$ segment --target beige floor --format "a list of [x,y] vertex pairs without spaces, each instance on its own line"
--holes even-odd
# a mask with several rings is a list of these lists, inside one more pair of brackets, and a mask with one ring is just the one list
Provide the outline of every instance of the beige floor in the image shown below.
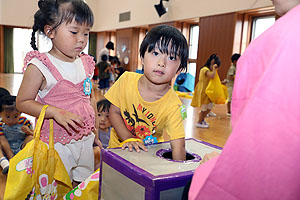
[[[215,105],[213,112],[217,114],[217,117],[211,117],[207,118],[207,122],[211,124],[209,129],[204,129],[196,128],[195,124],[198,118],[199,109],[190,106],[191,99],[181,98],[182,102],[186,105],[187,109],[187,114],[188,112],[187,118],[184,122],[186,135],[186,138],[195,138],[218,146],[223,147],[231,131],[230,124],[230,117],[226,116],[226,105]],[[12,95],[17,95],[18,89],[21,83],[22,79],[22,74],[0,74],[0,87],[3,87],[9,90]],[[5,186],[6,176],[3,176],[0,171],[0,200],[4,199],[3,198]],[[97,100],[102,99],[103,97],[98,90],[94,87],[95,92]],[[28,117],[33,120],[35,118]]]

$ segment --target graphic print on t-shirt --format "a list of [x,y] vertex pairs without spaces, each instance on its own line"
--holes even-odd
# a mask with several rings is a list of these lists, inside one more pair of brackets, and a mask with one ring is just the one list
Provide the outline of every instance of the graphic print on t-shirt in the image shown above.
[[145,107],[140,104],[137,107],[133,104],[132,103],[133,109],[133,113],[129,113],[126,109],[123,111],[124,117],[125,115],[124,122],[128,130],[135,136],[141,139],[142,139],[155,133],[156,121],[154,114],[149,111]]

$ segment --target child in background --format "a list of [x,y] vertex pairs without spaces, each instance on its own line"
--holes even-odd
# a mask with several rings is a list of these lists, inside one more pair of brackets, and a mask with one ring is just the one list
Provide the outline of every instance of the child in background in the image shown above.
[[[27,118],[19,116],[22,114],[16,108],[16,96],[5,95],[7,96],[2,97],[1,115],[2,120],[0,122],[0,164],[3,170],[2,171],[3,174],[7,174],[9,166],[9,160],[21,150],[32,138],[33,134],[32,125],[30,121]],[[6,155],[6,157],[3,156]]]
[[[103,148],[107,148],[109,143],[110,136],[111,130],[111,123],[109,119],[109,111],[111,104],[108,100],[104,99],[101,100],[97,102],[98,117],[98,121],[99,123],[97,128],[98,130],[98,138],[100,139]],[[95,163],[95,170],[99,168],[100,166],[100,152],[101,148],[97,147],[94,147]]]
[[108,58],[106,54],[105,54],[101,56],[101,61],[95,65],[98,67],[99,71],[99,89],[101,90],[101,94],[104,95],[106,91],[109,87],[109,79],[110,77],[109,72],[110,68],[110,64],[107,62]]
[[97,102],[98,118],[99,125],[98,126],[98,136],[102,144],[103,148],[107,148],[109,143],[111,128],[111,123],[109,117],[109,111],[111,104],[108,100],[104,99]]
[[232,93],[233,89],[234,81],[236,70],[236,66],[237,62],[241,55],[236,53],[234,54],[233,54],[231,58],[232,64],[228,70],[226,80],[226,84],[228,92],[228,96],[227,111],[227,116],[231,116],[231,107]]
[[[95,136],[93,132],[95,125],[96,102],[92,88],[91,77],[92,79],[95,64],[92,57],[81,53],[86,46],[89,37],[89,33],[94,21],[93,14],[91,10],[85,2],[81,0],[66,0],[62,1],[44,0],[39,0],[38,3],[39,10],[34,14],[34,22],[31,43],[32,48],[37,51],[29,52],[25,58],[25,67],[27,66],[17,97],[17,106],[18,110],[36,117],[38,117],[44,105],[49,105],[45,114],[45,119],[41,131],[41,140],[48,143],[49,129],[49,119],[54,119],[54,139],[55,147],[67,171],[74,186],[83,181],[94,171],[94,160],[93,147],[94,139],[96,144],[101,145],[101,142]],[[52,49],[46,53],[39,53],[35,43],[35,34],[38,30],[52,40]]]
[[195,88],[195,90],[193,98],[191,104],[191,106],[196,107],[200,107],[201,109],[200,114],[199,112],[199,117],[198,121],[196,125],[197,128],[209,128],[209,124],[205,121],[205,118],[209,112],[210,112],[213,107],[213,104],[206,94],[206,89],[208,84],[210,80],[214,78],[216,73],[216,69],[220,66],[221,63],[219,58],[216,54],[212,54],[208,59],[204,66],[201,68],[199,76],[199,80]]
[[173,160],[186,160],[184,125],[183,125],[184,109],[180,100],[170,85],[170,82],[177,72],[187,69],[188,48],[186,39],[176,28],[166,25],[160,25],[150,30],[145,37],[140,47],[140,54],[144,68],[144,74],[140,74],[133,72],[125,72],[104,96],[112,103],[110,108],[109,117],[113,127],[109,143],[109,148],[119,147],[121,145],[124,150],[127,146],[130,151],[135,150],[140,153],[140,148],[147,152],[147,149],[144,144],[151,144],[163,141],[163,130],[170,136]]
[[[7,96],[5,95],[10,95],[10,93],[7,89],[0,87],[0,112],[2,109],[2,97]],[[0,116],[0,122],[2,119],[0,114]]]
[[[95,65],[95,67],[93,77],[93,81],[95,84],[99,84],[98,83],[99,70],[97,66],[97,65]],[[93,59],[96,64],[96,60],[95,58],[95,56]]]

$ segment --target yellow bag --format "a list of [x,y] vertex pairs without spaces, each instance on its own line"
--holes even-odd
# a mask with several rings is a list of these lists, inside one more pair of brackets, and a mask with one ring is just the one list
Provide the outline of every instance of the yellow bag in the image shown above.
[[209,82],[205,92],[207,92],[206,93],[208,97],[213,103],[218,104],[225,104],[226,100],[225,93],[224,95],[224,90],[221,83],[218,73],[216,72],[214,79],[211,79]]
[[34,133],[34,139],[27,144],[24,149],[23,149],[10,160],[10,167],[8,175],[4,197],[5,200],[27,199],[29,200],[38,199],[62,199],[65,194],[72,189],[71,181],[67,172],[58,154],[54,148],[53,129],[53,120],[50,120],[49,149],[47,144],[40,140],[40,132],[43,121],[45,115],[45,111],[48,105],[43,107],[37,122]]
[[222,84],[221,85],[223,89],[226,101],[228,100],[228,89],[226,85]]
[[99,167],[97,170],[84,181],[82,182],[76,187],[64,196],[63,200],[74,200],[78,199],[85,200],[91,200],[98,199],[99,193]]

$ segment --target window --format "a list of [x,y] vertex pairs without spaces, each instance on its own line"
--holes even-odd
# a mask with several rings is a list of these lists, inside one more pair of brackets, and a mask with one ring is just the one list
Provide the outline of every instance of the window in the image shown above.
[[199,26],[197,25],[192,25],[190,28],[190,32],[189,49],[189,59],[197,59],[198,42],[199,34]]
[[275,23],[275,16],[264,16],[262,17],[257,17],[253,19],[252,28],[251,40],[253,40],[259,36],[262,33],[270,27]]
[[196,75],[196,71],[197,63],[196,65],[197,59],[198,46],[199,34],[199,26],[197,25],[191,25],[190,27],[189,44],[189,53],[188,66],[188,70],[187,72],[193,76],[195,79]]

